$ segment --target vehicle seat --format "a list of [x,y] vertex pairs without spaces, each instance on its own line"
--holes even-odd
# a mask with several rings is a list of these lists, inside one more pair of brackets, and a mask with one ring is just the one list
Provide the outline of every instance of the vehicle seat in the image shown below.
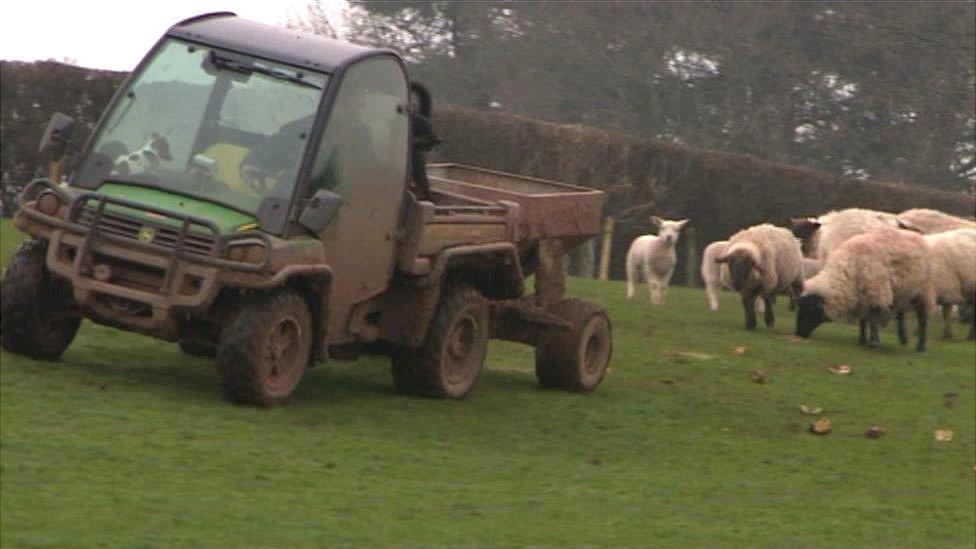
[[[241,163],[250,151],[247,147],[233,144],[220,142],[212,145],[205,150],[203,154],[215,160],[217,164],[217,172],[215,178],[235,191],[252,195],[257,194],[241,179]],[[273,189],[276,185],[276,181],[268,178],[268,187]]]

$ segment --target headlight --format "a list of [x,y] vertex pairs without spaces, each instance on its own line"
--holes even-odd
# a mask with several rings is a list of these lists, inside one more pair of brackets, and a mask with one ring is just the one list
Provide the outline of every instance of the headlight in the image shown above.
[[54,192],[46,191],[41,193],[36,202],[35,206],[37,210],[46,215],[53,216],[57,214],[61,206],[61,200]]

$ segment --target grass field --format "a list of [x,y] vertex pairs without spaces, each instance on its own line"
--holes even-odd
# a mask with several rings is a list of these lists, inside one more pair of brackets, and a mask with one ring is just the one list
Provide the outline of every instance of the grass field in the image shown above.
[[[733,296],[726,295],[721,313],[707,312],[702,291],[672,288],[667,307],[652,310],[643,302],[626,302],[622,284],[571,279],[569,292],[604,303],[614,322],[615,346],[611,372],[597,393],[584,396],[537,388],[530,348],[493,343],[487,371],[471,396],[459,402],[395,396],[385,358],[314,367],[287,406],[266,410],[234,406],[224,401],[209,362],[182,356],[176,346],[87,323],[60,362],[39,362],[4,353],[0,370],[0,544],[4,546],[311,545],[404,546],[426,545],[775,546],[875,545],[972,546],[976,535],[976,388],[976,346],[965,341],[941,342],[936,321],[930,353],[918,354],[897,345],[893,333],[885,332],[880,350],[859,349],[854,326],[826,325],[807,342],[790,338],[793,318],[781,305],[777,329],[745,333]],[[800,404],[822,407],[835,426],[828,436],[811,435]],[[21,237],[5,222],[2,226],[2,261],[6,263]],[[837,362],[853,366],[850,376],[828,373],[824,368]],[[862,435],[873,424],[888,429],[885,437],[871,440]],[[935,442],[934,429],[954,430],[952,442]],[[755,367],[765,371],[769,383],[757,384],[749,378]],[[944,405],[944,393],[957,393],[954,407]]]

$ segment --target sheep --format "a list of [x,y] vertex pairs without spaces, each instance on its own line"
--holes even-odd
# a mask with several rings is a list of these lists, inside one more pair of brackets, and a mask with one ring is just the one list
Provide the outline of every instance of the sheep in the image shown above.
[[676,263],[675,246],[682,228],[688,223],[687,219],[672,221],[652,216],[651,223],[658,227],[658,235],[645,235],[637,237],[632,243],[626,257],[627,291],[627,299],[633,299],[636,286],[642,273],[648,287],[651,303],[656,305],[664,303],[666,291]]
[[729,241],[717,241],[709,244],[703,251],[701,262],[701,274],[709,304],[710,310],[715,311],[720,309],[721,270],[722,265],[716,262],[715,259],[723,255]]
[[898,228],[897,218],[893,214],[871,210],[856,208],[851,208],[832,212],[813,218],[791,219],[794,235],[802,240],[804,256],[825,261],[834,250],[849,238],[875,229],[886,228]]
[[900,222],[918,230],[924,234],[932,234],[939,233],[956,229],[976,229],[976,221],[947,214],[937,210],[921,208],[915,208],[901,213],[896,216]]
[[[701,263],[701,274],[709,304],[710,310],[715,311],[720,310],[720,292],[721,288],[731,289],[727,265],[718,263],[714,260],[724,254],[728,241],[716,241],[708,245],[703,252]],[[757,314],[764,314],[764,302],[757,297],[756,306]]]
[[753,331],[757,325],[755,305],[757,297],[762,297],[764,304],[764,321],[767,327],[774,327],[774,306],[776,295],[783,293],[798,296],[803,289],[802,256],[799,241],[787,230],[767,223],[742,230],[730,238],[724,254],[714,260],[719,263],[727,264],[729,285],[740,294],[745,312],[745,328]]
[[[952,307],[957,304],[961,308],[976,307],[976,228],[963,228],[923,236],[930,249],[931,279],[936,301],[941,307],[944,321],[942,339],[952,339]],[[969,339],[976,339],[976,322],[970,326]]]
[[[918,339],[916,349],[923,352],[926,347],[928,311],[934,303],[931,279],[931,264],[928,246],[922,236],[913,232],[888,228],[883,228],[850,238],[833,251],[818,274],[806,281],[805,288],[801,294],[795,332],[797,336],[808,338],[819,325],[828,320],[858,319],[860,328],[859,343],[874,347],[879,345],[878,326],[885,324],[893,311],[898,319],[898,336],[901,344],[908,344],[904,326],[904,313],[909,307],[914,308],[918,318]],[[866,325],[870,325],[870,339],[866,338]]]
[[817,274],[822,269],[822,263],[820,260],[807,257],[803,257],[802,260],[803,276],[805,281]]

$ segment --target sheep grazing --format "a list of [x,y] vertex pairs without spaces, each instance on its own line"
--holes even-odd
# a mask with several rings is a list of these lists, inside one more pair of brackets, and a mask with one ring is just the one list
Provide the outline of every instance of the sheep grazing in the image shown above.
[[[801,297],[797,316],[796,335],[806,338],[822,323],[828,320],[858,319],[860,327],[860,343],[874,347],[878,346],[878,326],[886,323],[892,312],[897,316],[899,341],[903,344],[908,343],[904,327],[904,313],[910,308],[914,309],[918,318],[918,338],[916,350],[925,351],[927,332],[927,312],[935,304],[932,286],[929,248],[922,236],[914,232],[885,228],[849,238],[832,252],[819,273],[807,281]],[[870,339],[865,334],[866,325],[870,325]]]
[[658,227],[658,235],[644,235],[634,239],[626,256],[627,290],[627,299],[633,299],[636,287],[642,274],[648,286],[651,304],[662,304],[676,263],[675,246],[681,230],[688,223],[687,219],[674,221],[651,217],[651,223]]
[[803,242],[802,248],[805,256],[825,261],[834,250],[849,238],[877,229],[898,227],[897,219],[893,214],[871,210],[856,208],[850,208],[845,210],[835,211],[813,218],[791,219],[793,234]]
[[776,296],[783,293],[798,296],[803,289],[802,255],[799,242],[788,230],[768,224],[764,224],[742,230],[731,237],[724,253],[714,261],[727,265],[729,284],[733,290],[740,294],[745,312],[745,327],[750,330],[755,329],[757,324],[755,304],[758,296],[762,298],[764,305],[764,321],[769,328],[774,325],[774,305]]
[[907,228],[911,228],[916,229],[924,234],[932,234],[939,233],[956,229],[976,229],[976,221],[947,214],[937,210],[921,208],[907,210],[897,215],[897,219],[907,225]]
[[[941,306],[944,321],[943,330],[943,339],[952,339],[952,310],[954,305],[958,305],[961,309],[976,307],[976,228],[972,229],[959,229],[922,236],[930,248],[931,274],[932,285],[937,303]],[[968,339],[976,339],[976,323],[967,319],[971,323]]]

